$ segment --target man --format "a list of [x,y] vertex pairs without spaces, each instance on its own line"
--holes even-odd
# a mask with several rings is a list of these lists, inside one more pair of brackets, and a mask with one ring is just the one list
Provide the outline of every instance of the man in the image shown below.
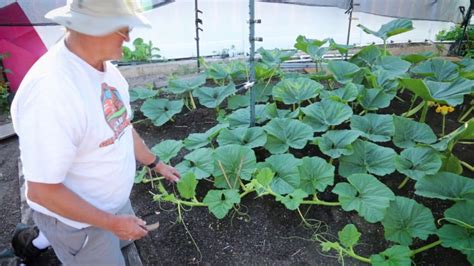
[[48,13],[46,17],[66,27],[67,31],[65,38],[47,52],[32,68],[24,79],[12,104],[12,116],[15,129],[19,137],[22,164],[27,186],[27,200],[33,211],[33,217],[38,229],[19,230],[12,241],[16,253],[24,257],[35,255],[50,243],[61,262],[66,265],[125,265],[120,249],[123,244],[119,240],[133,241],[146,235],[145,222],[134,215],[130,205],[129,197],[136,169],[135,160],[152,168],[170,181],[179,181],[179,174],[176,169],[159,161],[150,151],[130,123],[132,113],[129,103],[128,84],[116,68],[108,60],[121,59],[123,41],[129,41],[129,32],[133,27],[150,26],[147,20],[137,12],[131,0],[73,0],[71,4]]

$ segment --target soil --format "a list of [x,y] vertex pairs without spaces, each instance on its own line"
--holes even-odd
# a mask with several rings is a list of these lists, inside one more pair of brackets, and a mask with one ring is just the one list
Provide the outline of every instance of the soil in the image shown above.
[[[184,223],[178,223],[177,209],[168,204],[160,205],[152,200],[153,187],[149,184],[138,184],[133,189],[131,198],[136,214],[150,223],[160,221],[160,228],[136,243],[139,252],[144,265],[170,265],[193,264],[214,265],[241,264],[262,265],[337,265],[341,263],[334,254],[323,254],[317,242],[311,240],[315,234],[322,234],[333,242],[338,232],[348,223],[354,223],[362,234],[360,243],[355,249],[359,255],[366,256],[382,251],[390,245],[384,238],[382,224],[369,224],[354,212],[346,212],[338,207],[313,206],[302,210],[315,226],[311,228],[303,226],[297,212],[288,211],[283,205],[270,198],[255,198],[252,194],[243,198],[240,208],[241,214],[234,213],[221,220],[216,219],[206,208],[197,207],[184,211],[182,215]],[[20,221],[17,159],[19,155],[17,138],[14,137],[0,142],[0,172],[0,220],[0,250],[8,245],[15,224]],[[156,127],[147,121],[134,125],[150,147],[166,139],[184,139],[191,133],[203,132],[215,124],[215,110],[199,109],[191,112],[185,111],[176,117],[176,122]],[[415,265],[469,265],[464,255],[452,249],[437,247],[417,255],[414,259]],[[432,210],[436,220],[441,217],[445,209],[451,206],[448,202],[423,198],[414,195],[413,182],[409,182],[405,188],[400,191],[397,187],[404,177],[399,173],[381,178],[397,195],[414,198]],[[468,145],[457,145],[454,152],[459,158],[474,165],[474,158]],[[436,133],[440,134],[441,116],[431,109],[426,120]],[[394,99],[391,107],[384,112],[400,114],[406,111],[408,104]],[[450,132],[460,125],[455,121],[461,110],[457,110],[452,114],[448,115],[446,132]],[[314,147],[303,150],[294,151],[297,157],[312,155],[323,156]],[[37,264],[58,264],[51,251],[41,257]],[[203,180],[198,187],[198,194],[203,195],[212,185]],[[328,190],[319,198],[329,201],[334,201],[338,198]],[[344,257],[344,263],[351,265],[363,265],[359,261]],[[415,241],[415,248],[435,240],[435,236],[425,241]],[[185,154],[184,150],[172,161],[173,165],[180,161]],[[406,93],[400,96],[408,103],[410,96]],[[176,190],[175,185],[167,184],[168,191]],[[474,177],[472,172],[464,171],[463,176]],[[141,120],[140,114],[136,114],[136,120]],[[342,181],[342,177],[336,177],[336,181]]]

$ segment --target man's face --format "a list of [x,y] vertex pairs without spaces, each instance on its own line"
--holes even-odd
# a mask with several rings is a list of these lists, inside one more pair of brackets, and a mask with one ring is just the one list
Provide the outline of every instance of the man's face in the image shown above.
[[118,60],[122,58],[122,47],[124,42],[131,41],[129,36],[130,30],[127,26],[123,28],[121,28],[114,32],[109,34],[102,37],[103,39],[101,43],[102,51],[103,57],[104,55],[104,60]]

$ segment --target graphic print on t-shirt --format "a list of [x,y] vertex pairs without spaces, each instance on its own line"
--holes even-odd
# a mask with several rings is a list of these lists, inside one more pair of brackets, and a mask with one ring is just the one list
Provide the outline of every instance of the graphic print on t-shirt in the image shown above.
[[112,130],[114,134],[112,137],[102,142],[99,146],[104,147],[113,144],[116,140],[120,138],[123,133],[124,129],[130,124],[127,113],[127,110],[117,89],[102,82],[101,90],[102,88],[101,100],[103,108],[105,119],[107,123]]

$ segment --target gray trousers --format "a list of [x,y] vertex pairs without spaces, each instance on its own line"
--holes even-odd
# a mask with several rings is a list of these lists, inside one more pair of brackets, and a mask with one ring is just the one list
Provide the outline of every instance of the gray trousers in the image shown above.
[[[37,212],[33,211],[33,218],[35,223],[49,241],[58,259],[66,266],[73,265],[125,265],[125,261],[121,252],[121,248],[133,243],[130,241],[123,241],[111,232],[92,226],[80,229],[69,226],[50,216]],[[122,209],[117,212],[117,214],[126,214],[135,215],[129,200]]]

